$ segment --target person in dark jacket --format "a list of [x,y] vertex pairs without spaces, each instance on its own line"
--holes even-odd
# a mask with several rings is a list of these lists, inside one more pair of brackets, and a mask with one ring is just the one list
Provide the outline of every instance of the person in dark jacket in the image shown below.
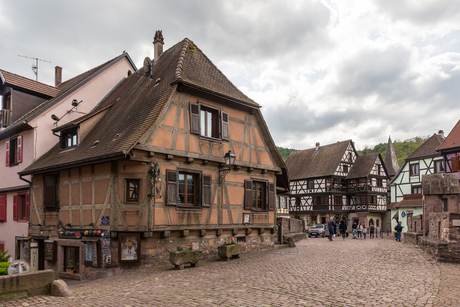
[[396,227],[395,228],[396,232],[397,230],[397,234],[396,241],[401,242],[401,238],[402,230],[403,226],[401,225],[402,223],[403,222],[399,221]]
[[329,238],[330,241],[333,241],[333,237],[334,233],[335,223],[334,224],[333,219],[331,216],[328,222]]
[[347,224],[345,220],[342,220],[340,224],[340,229],[343,240],[345,240],[346,236],[347,232],[346,234],[347,228]]

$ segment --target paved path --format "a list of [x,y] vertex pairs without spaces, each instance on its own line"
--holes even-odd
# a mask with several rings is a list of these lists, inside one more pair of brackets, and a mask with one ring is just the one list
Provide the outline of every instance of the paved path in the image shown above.
[[39,296],[7,303],[0,306],[185,306],[434,306],[458,306],[460,299],[460,265],[446,264],[439,264],[433,261],[418,248],[389,239],[359,240],[336,240],[330,243],[327,239],[313,238],[298,243],[297,247],[264,252],[256,255],[243,255],[241,259],[227,262],[213,261],[205,262],[200,267],[179,271],[149,267],[142,267],[122,275],[89,282],[69,284],[76,297],[70,298],[62,298],[47,296]]

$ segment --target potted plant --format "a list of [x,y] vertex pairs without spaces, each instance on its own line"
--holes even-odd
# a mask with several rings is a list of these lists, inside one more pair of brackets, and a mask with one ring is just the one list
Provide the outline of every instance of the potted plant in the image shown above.
[[67,266],[66,273],[69,274],[74,274],[74,267],[72,265],[68,265],[70,266]]
[[235,242],[233,237],[229,241],[229,242],[225,241],[223,244],[218,247],[218,254],[221,259],[227,261],[231,258],[239,258],[241,253],[241,244]]
[[200,250],[194,250],[192,249],[192,245],[190,244],[188,249],[184,250],[181,246],[177,246],[177,251],[170,251],[169,254],[170,258],[169,256],[170,263],[174,265],[176,270],[180,270],[184,269],[184,264],[189,264],[193,267],[194,267],[198,266],[198,262],[202,257],[202,251]]

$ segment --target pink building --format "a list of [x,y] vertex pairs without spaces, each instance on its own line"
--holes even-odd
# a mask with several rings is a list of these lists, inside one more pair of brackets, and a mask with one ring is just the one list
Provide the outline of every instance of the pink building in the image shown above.
[[[61,83],[62,77],[60,67],[56,67],[55,87],[50,86],[25,78],[0,70],[0,93],[2,100],[0,142],[0,161],[4,161],[0,166],[0,250],[8,250],[13,259],[28,258],[27,251],[22,250],[20,241],[27,240],[29,213],[29,192],[30,176],[21,177],[17,174],[53,147],[60,139],[48,132],[72,121],[92,111],[104,97],[124,79],[137,69],[127,53],[123,53],[117,57],[69,80]],[[67,141],[69,150],[78,143],[80,136],[70,132]]]

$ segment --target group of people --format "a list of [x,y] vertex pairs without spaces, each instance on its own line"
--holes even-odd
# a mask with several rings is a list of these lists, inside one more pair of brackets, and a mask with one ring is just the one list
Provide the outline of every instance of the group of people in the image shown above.
[[[347,228],[348,230],[347,222],[345,219],[336,224],[331,216],[329,222],[328,220],[329,240],[333,241],[336,236],[342,236],[343,240],[348,236]],[[368,230],[365,224],[364,225],[360,223],[355,222],[352,226],[353,239],[366,239],[366,237]],[[375,238],[375,228],[373,224],[370,224],[369,228],[370,238]],[[338,227],[339,232],[336,231]]]

